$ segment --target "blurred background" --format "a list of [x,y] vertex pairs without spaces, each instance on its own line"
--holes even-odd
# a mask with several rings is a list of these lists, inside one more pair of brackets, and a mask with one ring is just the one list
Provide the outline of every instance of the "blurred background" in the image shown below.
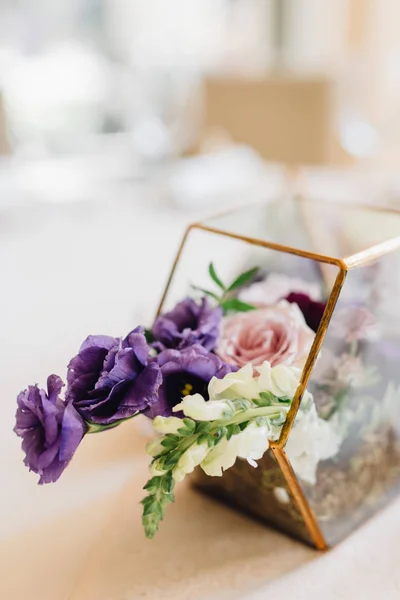
[[[19,441],[13,433],[16,394],[32,382],[44,384],[48,373],[65,374],[66,365],[88,333],[120,335],[153,319],[171,264],[187,224],[216,211],[295,192],[334,202],[360,202],[400,209],[400,174],[398,169],[400,141],[400,2],[391,0],[0,0],[0,232],[2,411],[0,425],[0,475],[2,483],[0,533],[1,585],[6,587],[2,598],[63,598],[79,573],[107,508],[138,465],[132,458],[134,438],[129,427],[89,440],[57,486],[36,487],[34,476],[23,467]],[[24,561],[24,578],[15,575],[16,566]],[[233,518],[221,510],[220,520]],[[59,561],[60,551],[71,558]],[[142,456],[142,474],[147,470]]]
[[400,42],[397,30],[400,8],[396,0],[167,0],[0,0],[0,181],[0,207],[21,203],[94,201],[126,182],[144,184],[170,204],[184,210],[233,202],[246,196],[266,196],[285,184],[288,173],[311,193],[362,197],[366,201],[396,204],[400,185],[396,171],[400,124]]

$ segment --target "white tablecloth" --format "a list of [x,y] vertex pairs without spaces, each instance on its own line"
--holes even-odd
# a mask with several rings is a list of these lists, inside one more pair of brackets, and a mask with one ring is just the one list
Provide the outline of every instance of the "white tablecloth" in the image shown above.
[[167,517],[154,541],[146,540],[142,531],[139,502],[147,475],[143,446],[146,434],[139,423],[131,422],[104,435],[87,437],[67,471],[56,485],[36,486],[36,476],[23,467],[19,441],[12,432],[17,391],[36,381],[44,385],[47,373],[65,374],[65,365],[88,333],[121,334],[139,322],[150,322],[188,217],[165,207],[155,199],[125,186],[111,199],[101,198],[97,204],[43,205],[4,209],[0,212],[1,316],[1,368],[2,418],[0,424],[0,598],[6,600],[161,600],[166,599],[251,600],[293,598],[300,600],[400,599],[400,502],[396,502],[334,550],[322,555],[205,497],[183,484],[177,492],[177,502],[168,508]]

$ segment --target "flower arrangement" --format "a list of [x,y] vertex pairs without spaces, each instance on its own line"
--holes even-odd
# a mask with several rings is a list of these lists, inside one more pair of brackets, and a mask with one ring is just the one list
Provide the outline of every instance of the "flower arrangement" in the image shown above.
[[[21,437],[26,466],[39,475],[39,484],[54,482],[59,478],[87,434],[103,432],[139,415],[152,419],[157,437],[147,444],[146,451],[150,457],[150,479],[144,487],[147,493],[143,501],[143,523],[146,535],[150,538],[154,536],[164,515],[166,505],[174,500],[174,487],[197,467],[211,477],[219,477],[239,460],[245,460],[254,468],[268,449],[270,442],[278,440],[300,380],[304,366],[325,308],[318,286],[302,280],[272,273],[257,282],[258,268],[244,272],[229,285],[224,284],[211,263],[209,273],[214,285],[214,290],[193,287],[198,299],[187,297],[168,312],[157,317],[151,328],[138,327],[122,338],[91,334],[82,344],[78,353],[68,364],[64,398],[60,395],[64,384],[59,376],[49,375],[46,391],[33,384],[18,395],[15,432]],[[343,317],[352,324],[351,335],[347,334],[348,351],[338,357],[327,354],[319,358],[318,404],[309,390],[305,392],[285,450],[296,474],[305,484],[316,484],[318,464],[337,455],[343,443],[348,425],[345,416],[345,397],[349,387],[373,383],[375,374],[364,369],[357,351],[358,340],[372,334],[375,325],[369,313],[355,309],[351,317],[348,310]],[[329,394],[329,406],[321,417],[320,399],[331,385],[337,386],[334,392]],[[345,337],[339,319],[333,330],[334,335]]]

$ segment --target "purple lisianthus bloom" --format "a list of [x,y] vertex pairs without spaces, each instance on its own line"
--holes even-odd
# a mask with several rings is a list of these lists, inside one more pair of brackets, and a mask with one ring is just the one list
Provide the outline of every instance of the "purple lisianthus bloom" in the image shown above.
[[220,325],[222,316],[222,311],[221,307],[212,308],[207,299],[203,298],[200,304],[191,298],[187,298],[177,304],[175,308],[169,312],[162,315],[157,318],[152,328],[152,334],[155,340],[154,347],[159,350],[172,349],[182,349],[190,346],[196,344],[203,346],[206,350],[214,350],[218,338]]
[[158,399],[158,390],[162,380],[160,366],[149,358],[150,349],[146,341],[143,328],[137,327],[124,340],[107,336],[89,336],[83,343],[77,356],[69,362],[67,379],[68,385],[66,396],[86,421],[103,425],[109,425],[121,419],[126,419],[150,407]]
[[208,400],[208,385],[212,377],[223,378],[227,373],[237,370],[237,368],[227,364],[214,354],[198,344],[181,350],[164,350],[155,359],[160,366],[163,380],[159,392],[158,402],[152,405],[145,413],[149,417],[153,418],[159,415],[164,416],[171,416],[173,407],[181,401],[182,397],[191,394],[199,393]]
[[284,298],[286,301],[297,304],[302,312],[307,325],[315,332],[317,332],[319,325],[326,307],[326,303],[315,301],[310,298],[307,294],[295,292],[293,292]]
[[55,375],[50,375],[47,381],[47,392],[35,385],[20,393],[17,398],[18,406],[16,417],[15,433],[22,438],[22,448],[26,455],[24,461],[25,465],[31,470],[40,475],[39,484],[55,482],[65,469],[86,432],[86,425],[72,404],[66,403],[60,399],[59,394],[63,385],[62,379]]

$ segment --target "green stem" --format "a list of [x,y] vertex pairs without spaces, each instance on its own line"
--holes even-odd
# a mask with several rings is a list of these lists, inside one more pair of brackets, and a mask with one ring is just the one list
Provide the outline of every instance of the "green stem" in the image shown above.
[[351,356],[356,356],[358,348],[358,341],[356,340],[352,340],[350,344],[350,348],[349,352]]
[[105,425],[92,422],[88,421],[85,421],[86,425],[87,425],[87,429],[86,434],[98,433],[109,429],[113,429],[122,423],[127,421],[137,416],[140,412],[136,412],[136,413],[129,417],[120,419],[113,422]]

